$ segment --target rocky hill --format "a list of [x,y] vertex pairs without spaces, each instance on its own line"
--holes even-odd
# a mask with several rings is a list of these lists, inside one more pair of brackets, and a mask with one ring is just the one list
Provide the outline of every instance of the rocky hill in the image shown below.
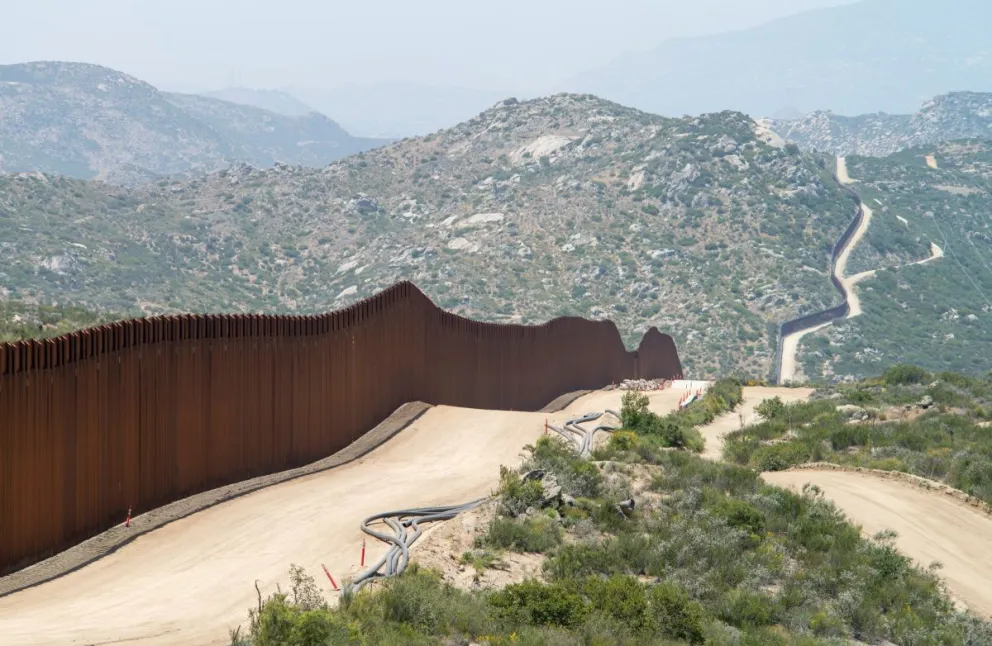
[[283,166],[262,170],[242,166],[198,179],[169,181],[131,190],[62,178],[29,174],[0,178],[0,227],[13,233],[0,241],[0,283],[10,286],[10,297],[44,302],[72,300],[91,308],[126,313],[176,311],[266,311],[308,313],[341,307],[401,279],[412,279],[445,308],[494,321],[541,322],[562,314],[614,318],[630,342],[652,324],[675,335],[688,370],[698,377],[738,369],[763,377],[771,372],[780,320],[835,304],[836,295],[826,275],[829,251],[854,214],[854,204],[831,182],[829,161],[785,145],[742,113],[728,112],[671,120],[586,96],[558,95],[529,102],[509,100],[454,128],[352,156],[320,169]]
[[988,332],[992,327],[992,235],[989,231],[989,215],[992,211],[992,141],[962,140],[903,151],[885,158],[849,157],[846,162],[855,187],[874,212],[867,233],[852,253],[849,274],[879,270],[856,286],[864,313],[804,338],[798,354],[805,374],[813,378],[858,378],[899,362],[913,362],[934,371],[949,370],[986,374],[992,361]]
[[133,77],[102,67],[79,63],[41,62],[0,67],[0,172],[38,171],[132,185],[161,176],[214,171],[240,161],[266,167],[278,161],[318,166],[386,142],[351,137],[331,120],[318,114],[290,117],[209,98],[167,94]]
[[911,115],[869,114],[853,117],[836,115],[828,111],[817,111],[794,120],[774,120],[771,126],[779,135],[807,149],[813,149],[844,155],[886,156],[907,148],[969,138],[992,138],[992,93],[956,92],[937,97],[925,103],[919,111]]

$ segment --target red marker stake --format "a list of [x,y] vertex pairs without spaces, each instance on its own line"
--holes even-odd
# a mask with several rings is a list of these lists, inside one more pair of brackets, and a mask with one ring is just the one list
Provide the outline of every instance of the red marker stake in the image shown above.
[[361,552],[361,557],[360,564],[363,568],[364,567],[365,559],[366,545],[365,540],[363,540]]
[[329,571],[326,566],[322,564],[322,568],[329,579],[335,591],[338,591],[339,589],[334,579]]

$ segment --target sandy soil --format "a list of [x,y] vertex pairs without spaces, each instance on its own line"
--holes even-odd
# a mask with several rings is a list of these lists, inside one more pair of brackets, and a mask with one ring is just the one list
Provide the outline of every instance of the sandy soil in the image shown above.
[[927,492],[907,484],[856,473],[806,470],[761,474],[768,483],[800,489],[808,481],[822,488],[825,496],[836,503],[852,521],[862,526],[868,535],[890,528],[898,533],[896,544],[901,551],[925,567],[936,560],[944,565],[941,574],[953,596],[973,611],[992,618],[992,595],[989,590],[992,576],[992,519],[946,496]]
[[[123,641],[133,644],[227,644],[229,629],[246,622],[248,608],[256,605],[255,580],[264,596],[288,585],[288,565],[297,563],[318,579],[333,600],[320,566],[326,565],[338,583],[358,570],[361,543],[360,520],[373,513],[406,507],[459,503],[490,493],[498,481],[499,466],[518,464],[522,447],[541,436],[545,419],[555,424],[582,413],[620,407],[621,391],[596,392],[578,399],[559,413],[529,413],[435,407],[389,441],[358,460],[338,468],[279,484],[216,506],[155,530],[88,566],[47,583],[0,598],[0,641],[4,644],[92,644]],[[684,390],[649,392],[653,410],[663,414],[675,409]],[[377,560],[388,548],[383,544],[368,544],[367,561]]]
[[841,156],[842,157],[837,157],[837,165],[836,172],[838,180],[843,184],[850,184],[856,181],[849,176],[846,163],[846,158]]
[[780,379],[782,383],[787,383],[795,380],[797,369],[796,358],[799,342],[805,335],[814,333],[832,324],[828,322],[815,327],[788,335],[783,339],[780,375]]
[[809,388],[765,387],[745,387],[743,391],[744,397],[742,404],[734,411],[719,417],[711,423],[699,429],[706,442],[703,457],[708,459],[717,460],[721,459],[723,448],[723,436],[740,428],[757,423],[761,418],[755,411],[755,407],[765,400],[778,396],[786,403],[808,399],[814,390]]
[[[849,277],[846,274],[846,266],[852,251],[857,245],[869,227],[873,212],[867,205],[862,204],[863,216],[861,224],[852,236],[848,244],[839,255],[834,270],[834,274],[840,280],[845,291],[850,308],[849,318],[854,318],[862,313],[861,304],[854,286],[865,277],[861,274]],[[840,162],[837,167],[840,168]]]

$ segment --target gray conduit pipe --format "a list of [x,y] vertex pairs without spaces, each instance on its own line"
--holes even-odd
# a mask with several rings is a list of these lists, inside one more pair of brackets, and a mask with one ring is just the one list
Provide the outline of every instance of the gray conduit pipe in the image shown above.
[[[357,590],[376,578],[402,574],[409,562],[409,549],[422,534],[421,523],[425,523],[451,519],[460,513],[473,509],[490,498],[486,497],[458,505],[409,509],[380,513],[366,518],[362,523],[362,531],[370,536],[392,545],[387,554],[365,571],[357,575],[351,583],[342,589],[342,593],[347,589]],[[393,535],[372,529],[369,525],[381,520],[392,529]],[[381,571],[385,565],[385,572]]]
[[[409,564],[409,549],[422,534],[420,524],[451,519],[461,513],[475,508],[487,501],[489,496],[458,505],[407,509],[376,514],[363,519],[361,529],[365,534],[392,545],[389,551],[373,565],[359,574],[341,589],[342,595],[346,590],[358,591],[365,585],[378,578],[401,575]],[[548,427],[576,446],[581,456],[586,458],[590,453],[596,432],[615,432],[616,427],[601,425],[589,431],[578,424],[598,420],[604,413],[591,413],[566,421],[563,428],[548,424]],[[381,532],[371,528],[372,524],[381,520],[392,530],[392,534]],[[610,410],[606,411],[620,419],[618,414]]]

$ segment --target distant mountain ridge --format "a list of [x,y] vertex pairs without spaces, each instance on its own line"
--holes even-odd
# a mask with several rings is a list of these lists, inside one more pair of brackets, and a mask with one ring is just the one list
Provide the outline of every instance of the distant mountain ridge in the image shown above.
[[926,102],[919,111],[912,115],[869,114],[852,117],[836,115],[828,111],[817,111],[794,120],[772,120],[772,129],[782,137],[803,147],[842,155],[886,156],[907,148],[936,144],[959,139],[992,139],[992,93],[957,92],[936,97]]
[[251,107],[203,97],[163,93],[145,82],[115,70],[83,63],[34,62],[0,67],[0,172],[40,171],[128,185],[144,182],[162,176],[210,172],[242,162],[266,168],[276,162],[322,166],[342,157],[387,143],[379,140],[352,137],[333,121],[316,113],[300,117],[290,117]]
[[290,94],[279,90],[263,89],[253,89],[237,87],[231,87],[219,90],[198,93],[204,96],[233,103],[255,107],[286,116],[301,116],[318,111]]
[[734,109],[759,117],[770,117],[788,105],[804,112],[825,108],[841,114],[858,114],[882,110],[894,113],[909,112],[929,97],[957,90],[992,90],[992,48],[987,33],[992,21],[992,4],[984,0],[948,0],[938,3],[927,0],[866,0],[853,4],[814,10],[773,21],[759,27],[705,37],[671,40],[648,52],[627,55],[602,68],[578,76],[557,89],[574,92],[587,92],[647,111],[670,116]]

